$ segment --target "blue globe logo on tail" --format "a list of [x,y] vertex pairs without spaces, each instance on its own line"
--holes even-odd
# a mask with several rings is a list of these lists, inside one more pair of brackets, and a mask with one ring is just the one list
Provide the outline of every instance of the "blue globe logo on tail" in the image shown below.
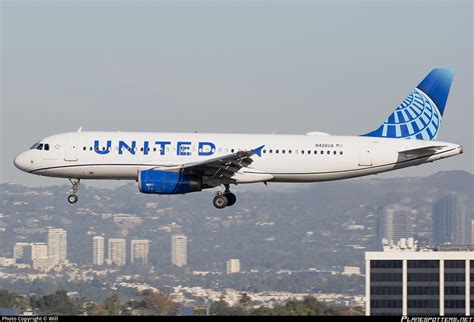
[[426,140],[436,140],[439,130],[450,88],[454,74],[453,70],[444,68],[437,68],[432,70],[418,86],[404,100],[378,129],[362,136],[392,138],[400,138]]

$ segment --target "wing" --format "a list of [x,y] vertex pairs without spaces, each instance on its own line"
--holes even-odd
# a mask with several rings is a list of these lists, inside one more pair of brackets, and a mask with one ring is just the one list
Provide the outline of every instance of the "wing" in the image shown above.
[[153,168],[154,170],[175,171],[179,171],[187,174],[198,175],[204,177],[208,177],[211,181],[213,180],[231,182],[236,182],[232,178],[240,169],[249,166],[253,161],[252,156],[256,155],[261,156],[263,145],[255,149],[244,151],[240,151],[226,155],[201,161],[175,165],[164,166]]

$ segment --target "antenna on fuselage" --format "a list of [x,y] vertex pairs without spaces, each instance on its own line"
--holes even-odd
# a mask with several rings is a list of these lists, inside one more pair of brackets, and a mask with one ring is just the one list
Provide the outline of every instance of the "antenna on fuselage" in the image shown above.
[[80,127],[77,131],[77,132],[81,132],[82,130],[82,126],[80,126]]

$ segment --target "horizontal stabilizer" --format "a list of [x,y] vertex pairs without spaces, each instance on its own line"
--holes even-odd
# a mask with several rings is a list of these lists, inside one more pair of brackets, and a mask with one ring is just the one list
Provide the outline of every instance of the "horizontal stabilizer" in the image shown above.
[[446,147],[448,146],[444,145],[442,146],[438,145],[436,146],[428,146],[412,149],[400,151],[398,153],[410,154],[419,155],[432,154],[437,153],[435,152],[441,150]]

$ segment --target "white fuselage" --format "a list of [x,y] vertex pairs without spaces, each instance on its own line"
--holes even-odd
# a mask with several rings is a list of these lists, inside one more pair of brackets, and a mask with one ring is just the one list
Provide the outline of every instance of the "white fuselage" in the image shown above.
[[[15,165],[24,171],[43,176],[84,179],[116,179],[137,180],[140,171],[166,166],[173,166],[223,156],[241,150],[249,150],[264,145],[261,155],[252,157],[254,161],[247,167],[242,168],[234,177],[236,183],[265,182],[312,182],[342,179],[374,174],[434,161],[462,153],[462,146],[445,142],[354,136],[335,136],[318,133],[310,133],[306,135],[227,134],[187,133],[106,132],[70,132],[47,137],[40,142],[49,146],[49,150],[30,149],[20,154],[15,160]],[[436,153],[412,154],[399,152],[437,145]]]

